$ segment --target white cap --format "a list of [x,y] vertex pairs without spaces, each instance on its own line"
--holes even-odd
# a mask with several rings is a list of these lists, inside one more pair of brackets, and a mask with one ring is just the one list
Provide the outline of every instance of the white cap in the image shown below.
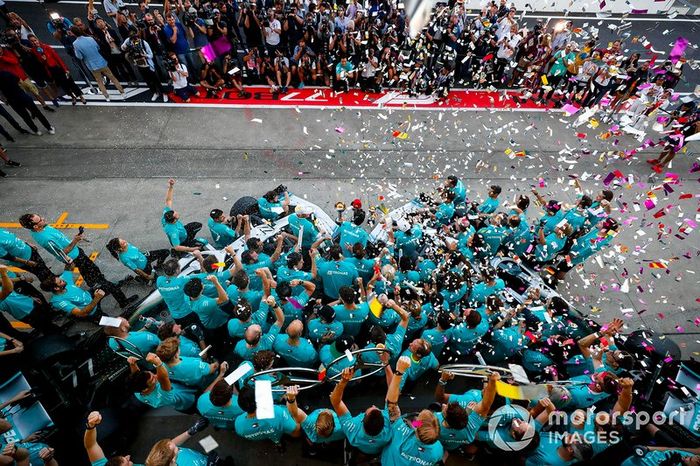
[[298,214],[305,215],[310,215],[313,213],[313,209],[311,208],[312,207],[299,205],[295,209]]

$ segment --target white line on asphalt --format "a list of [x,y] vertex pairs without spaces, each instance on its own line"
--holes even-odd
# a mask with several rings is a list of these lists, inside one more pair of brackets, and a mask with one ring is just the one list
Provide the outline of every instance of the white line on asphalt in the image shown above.
[[446,112],[455,111],[462,111],[473,112],[489,111],[536,112],[564,112],[560,109],[549,109],[541,108],[535,109],[513,108],[479,108],[429,107],[403,107],[355,106],[333,105],[322,106],[306,105],[297,105],[293,106],[261,104],[209,104],[187,103],[178,103],[172,102],[168,103],[124,102],[113,101],[109,102],[88,102],[87,106],[122,107],[134,107],[195,108],[224,108],[241,109],[245,108],[262,109],[285,109],[292,110],[296,109],[311,110],[345,109],[350,110],[375,110],[388,111],[392,110],[403,111],[442,111]]

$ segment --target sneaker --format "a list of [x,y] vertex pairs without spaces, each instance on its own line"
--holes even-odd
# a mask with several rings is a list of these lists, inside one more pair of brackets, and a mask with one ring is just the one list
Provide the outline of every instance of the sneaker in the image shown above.
[[54,135],[55,133],[56,132],[54,127],[52,126],[48,131],[48,132],[50,135]]
[[18,131],[22,134],[31,134],[31,132],[23,128]]
[[282,93],[286,94],[288,91],[288,87],[286,86],[282,86],[281,91]]
[[53,105],[57,108],[59,107],[59,103],[57,99],[53,99],[52,101]]
[[15,167],[20,167],[21,165],[21,163],[11,160],[9,160],[4,163],[8,166]]
[[157,94],[153,94],[152,98],[151,96],[151,101],[153,102],[157,100],[158,96]]
[[303,89],[305,86],[303,82],[300,82],[298,86],[296,87],[299,89]]
[[122,100],[126,100],[127,98],[127,97],[125,93],[121,93],[121,96]]
[[107,102],[110,102],[111,100],[109,96],[106,96],[105,99]]
[[163,94],[162,97],[163,102],[168,102],[169,100],[168,96],[165,94]]
[[32,134],[36,136],[41,136],[43,133],[39,130],[36,131],[31,133]]

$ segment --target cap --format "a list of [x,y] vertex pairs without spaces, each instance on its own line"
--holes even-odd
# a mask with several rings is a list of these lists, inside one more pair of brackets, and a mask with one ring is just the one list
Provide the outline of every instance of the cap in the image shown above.
[[212,14],[215,14],[220,13],[220,10],[216,8],[215,7],[212,11]]
[[356,209],[361,209],[362,207],[362,203],[359,199],[355,199],[351,202],[351,206]]
[[312,207],[300,205],[296,207],[296,213],[302,215],[310,215],[313,213],[313,209],[311,208]]
[[220,217],[223,213],[224,212],[220,209],[212,209],[210,212],[210,216],[212,219],[216,219]]

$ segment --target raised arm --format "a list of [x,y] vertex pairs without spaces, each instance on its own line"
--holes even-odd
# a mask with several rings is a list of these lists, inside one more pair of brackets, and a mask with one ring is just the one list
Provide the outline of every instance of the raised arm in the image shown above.
[[354,376],[355,372],[353,368],[349,367],[343,370],[341,377],[341,379],[330,394],[330,401],[334,410],[339,417],[349,412],[349,411],[342,399],[345,388],[349,382]]
[[280,257],[282,253],[284,244],[284,240],[285,236],[284,234],[280,234],[276,239],[276,248],[270,259],[272,263],[275,263]]
[[311,248],[309,252],[309,255],[311,263],[311,272],[312,278],[316,279],[318,275],[317,262],[317,258],[318,252],[315,248]]
[[274,310],[276,320],[274,324],[281,328],[284,323],[284,314],[282,309],[276,301],[274,296],[268,296],[264,301]]
[[102,417],[98,411],[94,411],[90,413],[86,422],[86,429],[84,435],[84,447],[87,453],[89,460],[93,463],[106,458],[101,446],[97,443],[97,434],[96,427],[101,423]]
[[454,379],[454,374],[448,371],[443,371],[436,387],[434,395],[437,402],[443,404],[448,403],[451,395],[450,393],[446,393],[445,388],[448,382],[449,381]]
[[[173,195],[175,180],[173,179],[169,179],[168,182],[168,186],[166,194],[165,203],[170,209],[172,209],[173,203]],[[166,4],[167,4],[167,0],[166,0]]]
[[92,300],[89,304],[82,308],[75,307],[71,312],[71,315],[78,317],[84,317],[90,315],[105,295],[104,291],[100,289],[94,290],[94,295]]
[[205,278],[212,283],[213,283],[216,288],[217,294],[217,304],[220,305],[225,303],[229,300],[228,296],[226,292],[215,275],[209,275]]
[[392,309],[400,315],[402,321],[398,325],[402,327],[407,328],[409,321],[410,314],[406,311],[393,300],[388,300],[385,306]]
[[621,391],[615,404],[613,410],[613,414],[616,413],[620,414],[628,412],[632,402],[634,381],[630,378],[622,378],[618,381]]
[[298,407],[297,401],[297,397],[299,392],[299,386],[288,386],[286,390],[286,404],[288,411],[291,416],[299,425],[307,419],[307,415],[302,409]]
[[398,359],[396,366],[396,370],[387,390],[386,402],[391,421],[394,421],[400,417],[401,413],[398,404],[400,393],[401,378],[402,379],[406,370],[410,367],[411,363],[410,358],[403,356]]
[[487,416],[490,410],[496,395],[496,383],[500,378],[499,373],[494,372],[489,375],[488,381],[486,385],[482,391],[482,399],[477,405],[475,410],[483,419]]
[[163,363],[157,355],[153,353],[149,353],[146,357],[146,361],[154,365],[156,369],[156,375],[161,387],[164,391],[171,391],[172,387],[167,370]]

